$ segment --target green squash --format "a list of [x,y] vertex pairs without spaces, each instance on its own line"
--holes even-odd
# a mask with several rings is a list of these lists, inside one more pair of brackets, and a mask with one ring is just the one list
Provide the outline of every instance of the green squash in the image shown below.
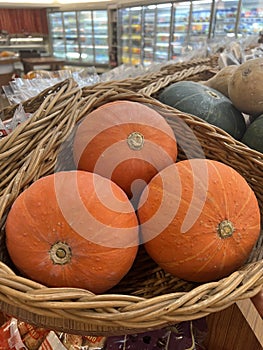
[[214,89],[196,82],[188,81],[181,81],[171,85],[163,90],[158,96],[157,99],[161,102],[179,110],[198,117],[224,130],[236,139],[240,140],[244,134],[246,129],[246,123],[243,114],[235,108],[229,98],[228,98],[218,91]]
[[251,148],[260,152],[263,153],[263,114],[262,114],[256,118],[248,127],[241,141],[245,144]]

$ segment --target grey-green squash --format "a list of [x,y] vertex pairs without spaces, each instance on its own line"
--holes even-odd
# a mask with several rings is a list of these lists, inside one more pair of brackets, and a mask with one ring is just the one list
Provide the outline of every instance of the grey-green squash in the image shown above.
[[263,153],[263,114],[262,114],[256,118],[248,127],[241,141],[245,144],[251,148]]
[[162,90],[157,97],[158,100],[163,103],[173,107],[181,111],[198,117],[222,129],[238,140],[242,138],[246,129],[246,123],[243,114],[235,108],[229,98],[228,98],[218,91],[210,87],[208,87],[200,83],[191,81],[181,81],[170,85]]

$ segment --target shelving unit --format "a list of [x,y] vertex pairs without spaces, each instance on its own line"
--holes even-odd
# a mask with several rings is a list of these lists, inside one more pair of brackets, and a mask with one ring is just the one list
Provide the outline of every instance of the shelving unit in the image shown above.
[[217,37],[221,37],[226,35],[229,36],[235,36],[237,20],[238,18],[238,11],[239,1],[237,0],[235,1],[223,1],[219,2],[216,4],[216,8],[214,22],[215,22],[214,27],[214,31],[213,35]]
[[52,51],[54,56],[58,58],[65,59],[66,57],[65,41],[64,39],[65,35],[64,30],[64,23],[63,14],[64,13],[60,12],[49,13],[50,32]]
[[147,65],[151,64],[154,60],[155,48],[154,50],[156,43],[156,38],[155,34],[156,30],[156,22],[157,18],[156,5],[151,5],[144,7],[144,22],[143,29],[144,33],[143,52],[143,61],[145,65]]
[[199,43],[206,41],[209,35],[210,29],[212,22],[212,6],[213,0],[203,0],[201,1],[192,1],[191,15],[190,20],[189,43],[193,48],[198,47]]
[[200,0],[198,1],[186,1],[178,2],[172,1],[164,3],[148,5],[120,7],[117,9],[119,20],[118,24],[119,32],[119,43],[120,63],[127,64],[141,64],[146,66],[154,62],[164,62],[182,55],[187,47],[187,45],[196,46],[197,41],[203,41],[207,39],[210,30],[211,18],[211,11],[213,0]]
[[117,29],[118,21],[118,14],[117,10],[116,5],[109,5],[107,11],[108,9],[108,33],[109,53],[109,64],[110,68],[114,68],[114,67],[118,66],[119,62],[118,57],[118,36],[117,38],[118,33]]
[[148,65],[154,62],[158,62],[167,61],[170,57],[171,27],[170,28],[172,3],[167,4],[162,4],[145,6],[133,7],[118,10],[120,19],[119,21],[120,35],[121,61],[125,64],[139,64]]
[[121,55],[121,59],[122,63],[136,65],[141,63],[142,57],[142,44],[143,40],[142,31],[142,7],[141,6],[137,7],[133,7],[125,9],[119,12],[119,21],[118,28],[121,28],[120,39]]
[[80,51],[79,42],[78,37],[79,39],[79,34],[77,22],[77,13],[73,11],[71,12],[64,12],[63,15],[64,30],[65,48],[65,56],[66,60],[71,61],[78,61],[80,58]]
[[49,12],[50,39],[51,41],[52,54],[56,57],[65,59],[68,64],[74,64],[100,66],[109,67],[109,62],[108,21],[108,13],[107,9],[103,10],[86,10],[57,12]]
[[257,0],[214,0],[168,1],[160,0],[160,3],[146,0],[140,4],[128,0],[120,3],[115,2],[104,9],[94,10],[62,11],[52,10],[49,15],[52,53],[57,57],[65,60],[68,64],[91,65],[113,68],[121,64],[147,66],[156,62],[163,62],[180,57],[188,51],[197,49],[204,45],[208,39],[217,39],[221,40],[225,37],[236,37],[251,34],[258,34],[263,28],[263,2],[261,6]]
[[22,33],[19,33],[15,34],[11,34],[3,36],[0,36],[0,51],[5,51],[3,50],[12,51],[34,50],[38,51],[42,54],[47,54],[49,51],[48,36],[46,35],[34,34],[26,35]]
[[172,4],[170,3],[168,4],[161,4],[156,6],[157,15],[156,22],[156,38],[155,49],[154,62],[164,62],[170,59],[170,53],[171,31],[171,27],[170,25],[172,17]]
[[173,3],[173,31],[171,44],[172,50],[171,59],[175,59],[183,54],[184,47],[186,47],[189,40],[189,28],[190,28],[189,24],[191,9],[191,2],[187,1],[179,3]]
[[245,35],[257,34],[261,31],[263,30],[263,2],[259,7],[259,1],[247,0],[243,0],[241,4],[241,8],[239,20],[238,30],[238,34]]
[[80,59],[87,62],[88,63],[93,64],[95,59],[94,38],[94,31],[93,20],[92,11],[80,11],[82,12],[78,12],[79,34],[79,41],[80,49],[79,48],[80,55]]

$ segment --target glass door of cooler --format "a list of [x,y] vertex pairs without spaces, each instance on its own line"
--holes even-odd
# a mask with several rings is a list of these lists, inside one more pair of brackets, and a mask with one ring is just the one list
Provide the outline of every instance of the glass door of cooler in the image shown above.
[[52,54],[56,57],[60,59],[66,59],[66,52],[64,36],[64,30],[63,17],[62,12],[53,12],[49,14],[49,25],[51,44],[52,50]]
[[156,5],[150,5],[144,7],[143,12],[143,51],[142,55],[143,63],[146,66],[154,62],[155,43],[156,35],[155,37],[156,29],[156,20],[157,16]]
[[215,37],[221,37],[225,36],[232,37],[236,36],[236,27],[238,19],[238,12],[239,0],[215,0],[215,5],[214,28],[213,31],[212,36]]
[[109,63],[109,54],[108,31],[108,23],[107,10],[94,10],[93,13],[93,29],[94,37],[95,59],[95,65],[104,65]]
[[185,46],[187,45],[189,36],[189,21],[190,17],[191,5],[190,1],[183,1],[185,2],[174,3],[173,6],[173,29],[171,45],[171,59],[175,59],[182,54]]
[[171,12],[172,6],[171,2],[166,4],[160,4],[155,7],[157,12],[156,17],[156,31],[155,33],[156,37],[154,57],[154,62],[164,62],[169,60],[170,56],[170,49],[171,27]]
[[83,11],[78,12],[78,26],[79,34],[80,56],[82,62],[94,65],[95,57],[94,47],[93,24],[93,17],[92,12],[91,10]]
[[241,3],[240,20],[239,18],[238,34],[245,35],[258,35],[260,31],[263,31],[263,1],[249,0],[243,0]]
[[212,8],[212,0],[199,0],[195,1],[193,0],[192,3],[191,19],[190,26],[189,43],[193,48],[193,49],[197,48],[199,44],[206,41],[208,37],[210,28]]
[[78,39],[77,18],[76,11],[71,11],[73,12],[64,12],[63,15],[64,29],[65,37],[66,55],[66,59],[69,61],[79,61],[80,57],[79,43]]
[[124,8],[126,9],[122,9],[118,10],[118,19],[119,19],[117,28],[118,28],[120,34],[117,35],[120,37],[120,48],[119,46],[120,54],[120,62],[124,64],[130,64],[130,55],[131,51],[130,42],[130,27],[129,22],[130,24],[130,18],[129,13],[130,15],[130,9],[128,8]]
[[142,7],[140,6],[138,7],[132,7],[119,10],[120,18],[120,24],[119,24],[121,31],[121,36],[120,34],[121,41],[120,46],[121,44],[121,62],[124,64],[130,64],[134,65],[142,63],[142,51],[141,53],[142,47]]

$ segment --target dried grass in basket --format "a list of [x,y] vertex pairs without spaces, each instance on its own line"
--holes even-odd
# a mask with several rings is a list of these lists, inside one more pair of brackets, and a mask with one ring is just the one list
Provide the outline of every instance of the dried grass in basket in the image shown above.
[[[72,288],[49,288],[17,274],[14,269],[10,269],[11,263],[4,248],[4,229],[6,217],[11,205],[20,192],[37,179],[55,171],[61,146],[70,136],[76,124],[85,114],[106,103],[118,100],[137,101],[157,109],[166,119],[173,129],[179,142],[189,133],[197,139],[206,157],[221,160],[226,163],[231,163],[235,169],[242,173],[250,183],[257,182],[262,175],[262,158],[260,154],[254,153],[232,139],[225,133],[191,116],[177,111],[160,103],[152,97],[115,87],[98,87],[80,90],[69,80],[56,87],[56,92],[38,99],[43,102],[37,106],[33,117],[0,142],[0,158],[1,162],[0,183],[1,260],[0,265],[0,306],[1,310],[30,323],[43,326],[47,328],[79,334],[102,335],[114,335],[141,332],[188,320],[192,320],[223,309],[239,300],[251,297],[258,293],[263,283],[262,236],[244,267],[222,280],[198,285],[186,282],[171,276],[158,267],[147,255],[142,246],[131,270],[119,284],[109,292],[102,295],[94,295],[88,291]],[[192,157],[199,156],[200,148],[194,146],[189,151]],[[253,186],[260,201],[262,202],[261,186]],[[182,149],[179,153],[179,159],[185,157]],[[257,167],[248,167],[257,159]]]

